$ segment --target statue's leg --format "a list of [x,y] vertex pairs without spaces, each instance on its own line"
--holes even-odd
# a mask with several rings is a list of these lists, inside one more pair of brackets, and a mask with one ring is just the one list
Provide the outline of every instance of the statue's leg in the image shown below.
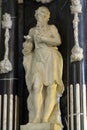
[[43,103],[43,99],[42,95],[43,85],[39,78],[37,77],[34,83],[33,88],[33,96],[35,111],[35,117],[33,121],[33,123],[37,123],[41,122],[41,116]]
[[48,122],[50,116],[52,112],[57,101],[57,84],[54,83],[53,85],[47,87],[47,96],[45,101],[45,105],[43,118],[43,122]]

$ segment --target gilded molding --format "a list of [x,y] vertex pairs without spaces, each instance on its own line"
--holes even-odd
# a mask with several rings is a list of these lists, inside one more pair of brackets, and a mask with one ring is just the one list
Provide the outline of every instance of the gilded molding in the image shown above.
[[38,2],[45,3],[49,3],[54,0],[36,0]]
[[78,33],[79,29],[78,31],[79,19],[79,15],[78,17],[79,13],[82,13],[82,6],[80,2],[80,0],[71,0],[72,3],[71,8],[71,13],[74,14],[73,26],[74,32],[74,38],[75,44],[71,51],[72,55],[71,53],[71,62],[80,61],[83,59],[83,47],[82,49],[79,45]]
[[0,63],[0,73],[7,73],[12,70],[12,65],[8,58],[9,52],[9,44],[8,46],[10,37],[9,30],[10,29],[12,28],[12,22],[10,14],[6,13],[3,15],[2,26],[2,28],[5,29],[5,42],[4,40],[5,44],[4,42],[5,46],[5,51],[4,58]]

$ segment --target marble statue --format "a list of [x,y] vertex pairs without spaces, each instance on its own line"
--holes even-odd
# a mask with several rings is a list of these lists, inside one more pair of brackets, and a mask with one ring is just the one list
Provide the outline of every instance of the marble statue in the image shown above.
[[61,117],[59,103],[60,97],[61,97],[64,90],[64,86],[62,81],[62,77],[63,63],[62,57],[57,47],[58,46],[61,44],[61,39],[57,29],[54,25],[49,25],[48,22],[50,17],[50,13],[48,9],[48,8],[42,6],[37,9],[35,13],[35,17],[37,21],[37,22],[36,26],[30,29],[29,32],[29,34],[24,38],[26,39],[23,45],[23,52],[24,56],[23,63],[25,69],[26,75],[26,82],[29,92],[29,97],[27,101],[29,112],[29,122],[34,123],[46,123],[50,122],[51,123],[56,123],[60,125],[62,129]]

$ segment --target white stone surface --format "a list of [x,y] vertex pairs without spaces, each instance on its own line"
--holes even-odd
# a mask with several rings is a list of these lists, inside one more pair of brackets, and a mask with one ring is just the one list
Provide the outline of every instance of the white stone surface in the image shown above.
[[0,95],[0,130],[1,130],[1,123],[2,111],[2,95]]
[[9,114],[8,118],[9,116],[8,120],[9,124],[8,126],[8,129],[11,130],[13,129],[13,94],[10,94],[9,99],[9,111],[8,116]]
[[[19,114],[18,116],[19,111],[18,113],[19,109],[18,110],[19,106],[18,103],[19,105],[19,99],[17,95],[15,95],[15,110],[14,114],[15,112],[14,119],[14,130],[18,130],[19,128],[18,121],[19,123]],[[26,129],[25,128],[25,130],[26,130]]]
[[79,25],[79,13],[82,13],[82,6],[80,2],[80,0],[71,0],[72,5],[71,6],[71,13],[74,14],[73,24],[74,34],[74,40],[75,44],[71,51],[72,55],[71,53],[71,62],[81,61],[83,58],[83,47],[82,49],[79,45],[79,37],[78,39],[79,35],[78,37],[79,33],[78,27]]
[[47,3],[49,3],[54,0],[35,0],[38,2]]
[[49,25],[48,22],[50,17],[50,13],[47,7],[39,7],[35,12],[35,17],[37,21],[37,25],[29,30],[29,34],[26,36],[25,37],[26,40],[23,45],[24,49],[23,50],[24,57],[23,58],[23,63],[25,70],[26,74],[25,79],[26,77],[26,82],[29,93],[29,98],[28,96],[27,104],[29,112],[29,122],[33,123],[48,122],[53,123],[57,123],[62,124],[61,119],[61,115],[59,102],[57,102],[57,95],[60,97],[62,94],[64,90],[64,87],[62,79],[63,61],[62,57],[60,53],[57,48],[61,43],[61,39],[57,29],[55,26],[56,25]]
[[7,73],[12,70],[12,65],[10,61],[8,60],[10,59],[5,59],[1,61],[0,62],[0,73]]
[[13,28],[12,27],[12,22],[10,14],[6,13],[3,15],[2,26],[2,28],[5,29],[5,44],[4,42],[5,46],[5,51],[4,58],[1,62],[0,60],[0,73],[7,73],[12,70],[12,65],[9,59],[8,60],[9,50],[9,42],[10,36],[9,29]]
[[42,123],[38,124],[40,123],[36,124],[29,123],[25,125],[22,125],[20,126],[20,130],[62,130],[63,127],[57,124],[43,123]]
[[80,0],[71,0],[72,5],[71,6],[71,13],[73,14],[78,13],[82,13],[82,6]]
[[73,112],[74,107],[73,96],[73,85],[70,85],[70,115],[71,123],[70,121],[71,125],[71,130],[74,130],[74,110]]
[[76,128],[77,130],[81,130],[80,115],[80,84],[76,84]]
[[21,4],[23,3],[23,0],[18,0],[18,3]]
[[83,49],[78,45],[76,45],[72,48],[71,53],[71,62],[80,61],[83,59]]
[[2,130],[7,130],[7,94],[4,95],[3,104],[3,115],[2,126]]
[[85,83],[83,86],[83,110],[84,120],[83,118],[84,122],[84,130],[86,130],[87,128],[87,120],[86,119],[87,117],[86,112],[87,114],[86,107],[86,102],[87,98],[86,89],[87,88]]

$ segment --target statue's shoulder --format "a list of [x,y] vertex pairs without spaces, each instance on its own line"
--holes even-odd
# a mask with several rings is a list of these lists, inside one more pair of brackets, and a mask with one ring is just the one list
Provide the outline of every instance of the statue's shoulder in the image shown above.
[[57,30],[57,27],[56,26],[52,24],[53,25],[49,25],[51,30]]
[[33,35],[35,31],[35,27],[31,28],[29,31],[29,35],[32,36]]

